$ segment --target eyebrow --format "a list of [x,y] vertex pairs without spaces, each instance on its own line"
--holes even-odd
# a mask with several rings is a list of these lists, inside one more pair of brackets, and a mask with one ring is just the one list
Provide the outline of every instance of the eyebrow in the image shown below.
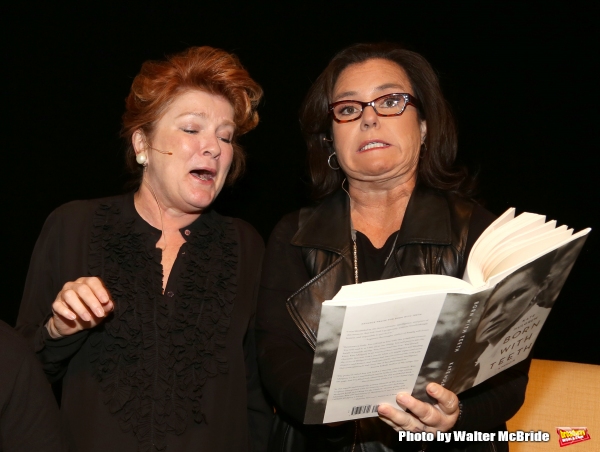
[[[207,118],[207,114],[203,112],[184,112],[177,116],[176,118],[184,117],[189,115],[198,117],[202,119],[206,119]],[[232,121],[226,119],[223,121],[223,125],[229,125],[235,128],[236,128],[236,123]]]
[[[406,89],[403,84],[393,83],[386,83],[384,84],[376,87],[374,91],[382,91],[391,88],[401,88],[399,89],[404,90]],[[356,91],[346,91],[342,93],[341,93],[334,97],[333,102],[345,97],[354,96],[358,94]]]
[[180,114],[175,118],[179,118],[181,117],[190,115],[192,116],[196,116],[204,119],[205,118],[207,117],[206,113],[202,112],[184,112]]

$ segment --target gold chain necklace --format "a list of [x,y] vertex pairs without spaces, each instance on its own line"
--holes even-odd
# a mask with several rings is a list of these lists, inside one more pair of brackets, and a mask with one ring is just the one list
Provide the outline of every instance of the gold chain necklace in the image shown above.
[[[351,234],[353,245],[353,254],[354,274],[355,284],[359,284],[358,273],[358,265],[357,250],[356,235],[356,231],[351,225]],[[350,220],[351,222],[352,224],[352,220]]]

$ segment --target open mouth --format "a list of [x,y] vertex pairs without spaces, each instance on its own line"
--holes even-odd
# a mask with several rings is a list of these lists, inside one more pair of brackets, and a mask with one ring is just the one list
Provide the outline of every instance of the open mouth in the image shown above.
[[200,180],[205,181],[213,181],[216,175],[216,171],[212,170],[204,169],[197,169],[190,171],[190,172],[194,177]]
[[381,148],[389,146],[389,144],[384,142],[375,141],[367,144],[359,149],[359,152],[361,152],[377,148]]

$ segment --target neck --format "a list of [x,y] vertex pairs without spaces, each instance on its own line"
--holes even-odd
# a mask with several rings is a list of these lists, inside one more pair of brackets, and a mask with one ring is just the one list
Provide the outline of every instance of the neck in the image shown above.
[[359,230],[368,236],[376,247],[392,233],[400,228],[408,202],[416,184],[416,178],[412,178],[407,181],[395,184],[390,181],[380,184],[372,182],[349,181],[349,191],[352,221],[355,229]]
[[162,231],[164,235],[169,235],[173,233],[179,234],[179,230],[190,224],[200,216],[200,212],[196,213],[185,213],[169,206],[154,189],[148,181],[144,179],[139,189],[134,196],[134,204],[137,212],[144,220],[152,226]]

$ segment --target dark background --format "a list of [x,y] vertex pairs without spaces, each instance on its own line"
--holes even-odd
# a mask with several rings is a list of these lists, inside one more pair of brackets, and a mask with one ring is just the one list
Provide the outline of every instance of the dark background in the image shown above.
[[[558,1],[530,2],[395,2],[265,3],[259,2],[175,2],[151,3],[66,2],[24,3],[20,6],[1,7],[2,58],[2,240],[5,250],[0,318],[14,325],[32,248],[46,216],[59,205],[70,200],[107,196],[122,192],[127,179],[123,163],[124,144],[119,139],[120,118],[129,86],[144,60],[160,58],[193,45],[211,45],[235,52],[266,92],[260,109],[261,125],[241,140],[249,154],[247,175],[233,188],[224,190],[217,202],[219,212],[247,219],[266,238],[281,215],[308,203],[304,148],[296,115],[304,94],[335,52],[354,42],[386,40],[400,42],[423,54],[437,70],[444,90],[454,110],[459,128],[459,161],[479,173],[481,194],[491,212],[499,214],[509,207],[543,214],[577,229],[600,226],[598,214],[598,109],[600,105],[598,82],[599,15],[591,3]],[[599,231],[593,231],[539,339],[534,355],[539,358],[599,363]]]

